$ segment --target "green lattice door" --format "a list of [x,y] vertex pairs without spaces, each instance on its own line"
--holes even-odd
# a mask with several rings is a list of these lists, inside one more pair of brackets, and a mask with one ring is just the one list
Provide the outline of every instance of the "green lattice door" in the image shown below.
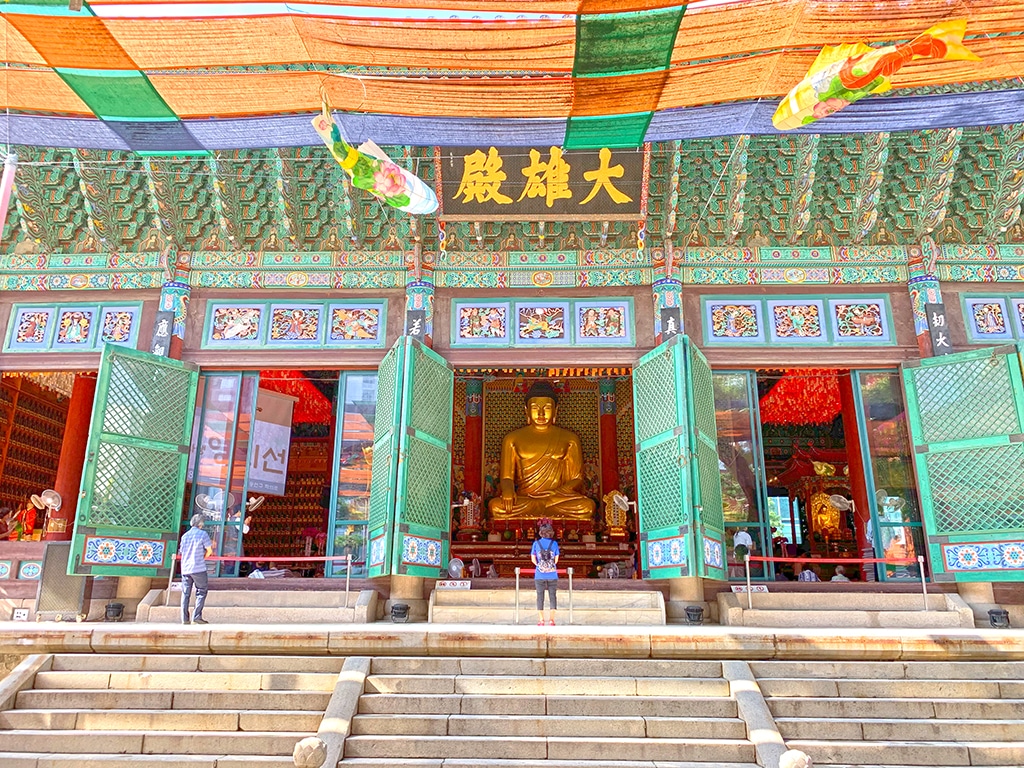
[[105,346],[101,362],[68,570],[69,574],[102,575],[167,576],[177,547],[199,372],[195,366],[138,351]]
[[1004,346],[925,359],[902,367],[924,524],[933,576],[938,580],[1024,580],[1024,386],[1021,357],[1016,347]]
[[450,498],[454,374],[444,359],[415,339],[403,336],[385,357],[378,372],[378,403],[370,500],[370,542],[369,575],[399,574],[436,577],[447,564],[450,534]]
[[402,403],[404,364],[406,348],[401,337],[384,357],[378,368],[377,394],[368,519],[368,553],[367,572],[370,577],[389,575],[392,571],[392,544],[394,539],[395,501],[397,493],[396,479],[399,449],[399,427],[402,415]]
[[724,578],[722,538],[723,520],[710,367],[685,335],[678,335],[646,354],[633,369],[636,451],[642,570],[645,578],[666,578],[695,575]]

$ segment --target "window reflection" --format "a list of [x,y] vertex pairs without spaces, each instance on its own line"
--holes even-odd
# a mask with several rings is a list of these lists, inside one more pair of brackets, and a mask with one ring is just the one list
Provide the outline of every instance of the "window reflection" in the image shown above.
[[[353,559],[353,576],[365,573],[367,522],[369,510],[369,498],[373,452],[373,437],[376,407],[377,375],[373,373],[351,373],[344,376],[344,400],[341,406],[341,429],[338,474],[338,490],[333,543],[333,554],[343,556],[351,554]],[[335,573],[344,572],[344,563],[336,562],[332,568]]]

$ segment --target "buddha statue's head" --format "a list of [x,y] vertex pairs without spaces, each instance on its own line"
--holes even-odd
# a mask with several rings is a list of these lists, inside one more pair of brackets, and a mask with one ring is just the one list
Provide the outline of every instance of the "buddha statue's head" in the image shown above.
[[557,414],[557,394],[549,382],[543,381],[537,381],[530,388],[525,397],[527,419],[530,425],[542,431],[554,422]]

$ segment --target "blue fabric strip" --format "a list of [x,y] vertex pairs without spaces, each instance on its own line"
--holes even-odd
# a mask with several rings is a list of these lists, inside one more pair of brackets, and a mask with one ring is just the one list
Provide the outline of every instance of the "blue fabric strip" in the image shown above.
[[[320,145],[320,140],[310,122],[312,114],[152,123],[140,128],[119,125],[115,128],[97,119],[0,114],[0,135],[12,143],[40,146],[104,149],[131,149],[127,141],[137,142],[150,152],[165,147],[187,149],[237,149]],[[1020,121],[1024,111],[1024,90],[917,97],[866,99],[834,115],[793,132],[827,134],[918,130],[965,126],[1003,125]],[[358,142],[370,138],[380,145],[462,145],[470,135],[479,146],[560,146],[565,139],[565,120],[506,120],[471,118],[430,118],[387,115],[338,113],[338,118],[350,141]],[[673,110],[655,114],[645,138],[648,142],[742,134],[778,134],[770,122],[777,104],[772,100]]]

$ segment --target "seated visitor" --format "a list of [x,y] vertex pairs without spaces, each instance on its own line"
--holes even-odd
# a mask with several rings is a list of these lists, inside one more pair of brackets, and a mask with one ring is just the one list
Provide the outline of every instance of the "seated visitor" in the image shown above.
[[835,569],[835,573],[830,580],[833,582],[850,582],[850,580],[845,574],[845,567],[842,565],[837,565]]
[[820,582],[821,579],[808,563],[807,565],[806,563],[796,579],[801,582]]

